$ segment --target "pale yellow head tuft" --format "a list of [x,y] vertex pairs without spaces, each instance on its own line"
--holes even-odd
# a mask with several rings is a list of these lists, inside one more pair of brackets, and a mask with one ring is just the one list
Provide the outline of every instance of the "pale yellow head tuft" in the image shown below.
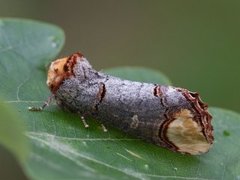
[[67,62],[68,58],[67,57],[65,58],[59,59],[55,61],[52,62],[50,66],[48,71],[48,75],[47,82],[46,82],[51,91],[55,91],[63,80],[66,75],[66,70],[65,72],[64,68]]
[[61,84],[64,80],[70,77],[75,74],[74,73],[73,71],[75,64],[78,62],[76,61],[81,61],[84,55],[78,52],[71,55],[71,56],[59,59],[56,60],[52,62],[50,66],[48,71],[48,75],[47,84],[52,93],[55,93]]

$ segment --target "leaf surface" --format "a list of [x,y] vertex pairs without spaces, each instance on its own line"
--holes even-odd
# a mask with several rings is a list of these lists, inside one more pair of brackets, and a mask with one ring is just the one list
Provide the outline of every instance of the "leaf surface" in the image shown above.
[[[49,92],[45,84],[46,78],[45,65],[49,62],[57,55],[61,48],[64,41],[64,36],[62,30],[54,26],[48,24],[23,20],[2,19],[0,22],[0,71],[0,92],[5,98],[7,103],[10,103],[15,106],[24,118],[24,122],[27,126],[27,130],[25,133],[31,142],[32,148],[27,162],[24,167],[29,176],[35,179],[64,179],[68,178],[83,179],[192,179],[240,179],[240,162],[239,158],[240,140],[240,115],[234,112],[216,108],[209,108],[214,118],[213,123],[215,131],[215,142],[213,147],[209,153],[199,156],[193,156],[178,154],[127,135],[109,126],[107,134],[103,132],[98,123],[91,119],[87,119],[91,128],[85,129],[78,116],[76,115],[64,112],[55,105],[51,106],[42,112],[28,112],[27,106],[39,106],[48,98]],[[155,71],[141,69],[137,69],[129,73],[129,68],[109,70],[110,73],[125,78],[143,81],[155,81],[155,83],[164,84],[169,83],[165,76],[157,75]],[[134,71],[137,75],[132,74]]]
[[4,146],[16,156],[22,163],[26,160],[28,152],[28,144],[26,136],[24,136],[24,134],[26,130],[24,126],[24,124],[22,120],[19,116],[19,115],[20,114],[13,110],[14,108],[1,101],[0,102],[0,112],[1,116],[0,125],[0,144]]

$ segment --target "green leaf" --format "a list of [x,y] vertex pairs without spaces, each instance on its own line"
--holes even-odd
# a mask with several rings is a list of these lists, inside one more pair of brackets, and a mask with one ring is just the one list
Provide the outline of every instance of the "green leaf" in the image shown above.
[[[44,80],[41,77],[41,82],[39,77],[45,69],[45,67],[59,52],[64,42],[64,35],[63,31],[55,26],[44,23],[40,23],[29,20],[8,19],[0,19],[0,70],[1,74],[0,81],[1,82],[0,86],[1,92],[7,100],[17,101],[20,99],[36,99],[29,92],[34,92],[40,100],[47,96],[43,94],[45,84]],[[25,93],[21,91],[28,89]],[[41,86],[38,86],[40,82]]]
[[26,130],[22,120],[19,116],[19,115],[20,114],[13,110],[13,108],[6,104],[1,101],[0,102],[0,112],[1,116],[0,125],[0,144],[4,146],[14,154],[20,161],[22,164],[26,160],[28,152],[28,144],[26,136],[24,136],[24,134]]
[[116,67],[118,68],[114,68],[103,70],[108,74],[113,75],[125,79],[129,80],[138,81],[150,83],[156,83],[164,85],[170,85],[171,83],[169,79],[162,73],[158,71],[146,68],[140,67]]
[[[54,26],[46,24],[30,21],[2,19],[0,25],[0,69],[0,92],[7,98],[7,102],[15,106],[24,118],[24,122],[27,126],[26,134],[31,142],[32,148],[29,158],[24,167],[29,176],[35,179],[195,179],[240,179],[240,161],[238,155],[240,140],[239,141],[240,133],[239,129],[240,125],[240,115],[236,113],[220,109],[214,108],[210,109],[214,118],[213,122],[215,131],[215,142],[213,147],[209,153],[199,156],[191,156],[178,154],[127,135],[113,128],[109,128],[107,133],[103,132],[98,123],[91,119],[87,120],[91,128],[85,129],[78,116],[61,111],[55,104],[51,106],[42,112],[28,112],[27,107],[32,105],[37,106],[41,105],[46,98],[50,94],[45,84],[46,78],[46,72],[43,71],[45,64],[53,59],[59,51],[63,42],[63,34],[61,30]],[[167,83],[161,75],[154,75],[155,71],[136,69],[127,72],[126,68],[110,71],[114,74],[123,77],[122,72],[129,79],[144,81],[154,81],[157,83]],[[58,46],[52,46],[49,37],[55,37],[59,42]],[[13,46],[17,44],[25,44],[22,46]],[[13,33],[13,26],[17,32]],[[26,32],[31,28],[31,33]]]

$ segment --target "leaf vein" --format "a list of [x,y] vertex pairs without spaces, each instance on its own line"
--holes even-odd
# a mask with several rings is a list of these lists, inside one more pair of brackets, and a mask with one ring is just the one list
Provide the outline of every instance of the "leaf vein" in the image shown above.
[[29,137],[47,138],[54,138],[60,140],[77,141],[138,141],[141,139],[127,138],[78,138],[66,137],[58,136],[43,132],[31,132],[29,131],[25,134]]

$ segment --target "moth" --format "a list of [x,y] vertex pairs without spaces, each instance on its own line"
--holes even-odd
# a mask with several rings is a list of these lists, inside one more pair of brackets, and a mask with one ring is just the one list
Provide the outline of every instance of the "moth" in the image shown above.
[[[57,104],[62,108],[81,115],[81,118],[86,128],[88,125],[84,118],[86,114],[101,122],[103,124],[115,127],[127,133],[147,141],[175,152],[179,152],[185,154],[196,155],[208,152],[213,143],[213,128],[211,124],[212,116],[209,114],[207,105],[201,101],[198,93],[191,92],[185,89],[169,86],[125,80],[102,73],[94,70],[86,58],[80,53],[75,53],[67,57],[59,59],[52,62],[48,71],[47,84]],[[31,107],[29,110],[36,111],[41,110],[49,103],[48,101],[40,108]]]

